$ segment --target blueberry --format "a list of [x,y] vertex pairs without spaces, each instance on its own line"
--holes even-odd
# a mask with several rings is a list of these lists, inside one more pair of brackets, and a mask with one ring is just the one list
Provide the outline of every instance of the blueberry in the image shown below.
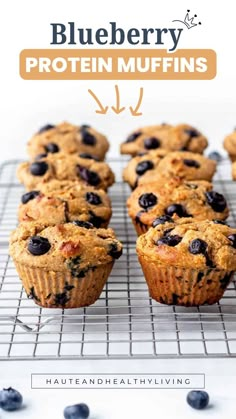
[[46,125],[41,128],[40,129],[38,132],[38,133],[42,133],[52,129],[56,127],[54,126],[56,125],[48,124]]
[[160,147],[160,143],[159,139],[158,139],[154,137],[151,137],[144,140],[144,145],[145,149],[151,150],[152,149],[156,149]]
[[22,395],[16,390],[10,387],[11,388],[4,389],[1,391],[0,392],[0,406],[3,410],[8,411],[14,411],[20,409],[22,405],[23,399]]
[[47,172],[48,168],[48,164],[46,162],[42,161],[40,162],[35,162],[30,165],[30,173],[35,176],[42,176]]
[[188,248],[190,252],[191,253],[195,255],[198,254],[205,254],[207,247],[207,243],[204,241],[200,239],[195,239],[191,241]]
[[93,192],[87,192],[86,195],[86,201],[92,205],[98,205],[102,203],[102,201],[99,195]]
[[46,151],[51,153],[55,153],[59,152],[60,149],[59,148],[57,144],[55,143],[48,143],[45,147],[45,149]]
[[122,249],[123,248],[119,249],[117,244],[118,243],[114,242],[110,244],[109,245],[109,249],[108,253],[112,258],[116,259],[120,258],[120,257],[122,254]]
[[199,136],[199,132],[197,130],[193,129],[188,129],[184,130],[186,134],[188,134],[190,138],[194,138]]
[[166,215],[173,216],[175,214],[179,216],[180,217],[184,217],[188,215],[186,212],[185,208],[181,205],[179,204],[173,204],[168,207],[167,207],[165,211]]
[[223,195],[217,192],[214,191],[210,191],[205,193],[206,196],[208,204],[211,206],[214,211],[219,212],[223,212],[225,209],[227,205],[226,201]]
[[215,162],[220,162],[222,159],[222,157],[220,153],[216,151],[213,151],[208,154],[208,158],[217,161]]
[[95,215],[93,211],[89,211],[90,217],[89,221],[91,222],[94,227],[98,228],[102,227],[101,226],[104,222],[104,220],[100,217]]
[[176,246],[177,244],[181,242],[182,239],[183,238],[177,235],[164,235],[163,237],[158,240],[156,244],[159,245],[165,244],[172,247]]
[[97,173],[79,165],[77,165],[78,172],[82,179],[86,181],[89,184],[93,186],[97,186],[101,181],[99,176]]
[[88,418],[90,413],[89,408],[86,404],[82,403],[66,407],[64,410],[64,418],[67,419],[86,419]]
[[83,228],[89,229],[94,228],[94,225],[92,223],[85,221],[76,220],[72,222],[75,225],[81,227],[85,227]]
[[233,247],[236,248],[236,234],[230,234],[227,238],[230,240]]
[[26,204],[27,203],[31,200],[32,200],[40,194],[40,192],[35,190],[24,194],[23,196],[22,194],[21,200],[22,204]]
[[156,196],[152,193],[144,193],[146,194],[142,194],[139,198],[139,205],[143,208],[148,209],[148,208],[153,206],[157,204],[158,200]]
[[66,291],[64,291],[64,292],[56,294],[55,295],[55,299],[54,301],[56,306],[65,306],[66,304],[70,299],[68,296]]
[[79,156],[81,158],[89,159],[92,160],[99,161],[98,157],[84,152],[85,153],[80,153]]
[[152,161],[147,160],[140,162],[136,167],[136,171],[137,175],[141,176],[147,171],[153,169],[154,165],[153,165]]
[[29,239],[28,247],[28,251],[32,254],[36,256],[42,255],[46,253],[50,250],[51,246],[47,238],[46,238],[39,236],[34,236]]
[[86,124],[82,124],[80,127],[80,129],[86,129],[92,127],[90,125]]
[[192,390],[194,391],[190,391],[187,396],[187,403],[193,408],[199,410],[206,408],[209,403],[209,396],[207,392],[198,390]]
[[38,154],[35,158],[35,161],[40,160],[43,158],[47,157],[47,153],[42,153]]
[[167,222],[173,222],[173,220],[170,216],[166,215],[162,215],[164,216],[161,216],[157,218],[153,221],[152,226],[155,227],[158,225],[163,224]]
[[87,145],[91,146],[95,146],[96,142],[96,140],[95,136],[91,134],[85,129],[81,129],[82,142]]
[[199,168],[200,166],[200,165],[196,160],[188,159],[184,159],[183,161],[186,166],[190,167]]
[[141,134],[142,136],[142,132],[140,131],[135,133],[134,133],[129,136],[128,137],[126,141],[126,143],[134,142]]

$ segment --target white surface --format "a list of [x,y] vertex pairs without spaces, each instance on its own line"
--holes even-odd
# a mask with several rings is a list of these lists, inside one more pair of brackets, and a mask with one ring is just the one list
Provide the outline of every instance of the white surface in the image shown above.
[[[108,134],[112,147],[112,154],[118,153],[118,144],[130,130],[139,125],[165,121],[173,123],[185,121],[197,126],[210,138],[212,148],[220,148],[223,136],[232,130],[236,124],[235,107],[236,103],[235,86],[235,60],[234,49],[235,3],[232,1],[213,3],[202,0],[195,2],[176,1],[162,2],[153,1],[121,3],[102,0],[84,3],[73,0],[69,2],[58,0],[36,2],[9,0],[2,3],[2,16],[0,29],[1,43],[1,51],[5,58],[1,62],[0,76],[1,160],[25,156],[25,144],[27,140],[38,127],[48,122],[56,123],[64,119],[77,123],[88,122]],[[10,384],[21,390],[25,398],[27,407],[13,417],[39,419],[43,417],[60,418],[65,405],[85,400],[92,408],[92,419],[149,418],[173,418],[177,416],[182,418],[211,417],[216,419],[235,418],[235,385],[236,371],[235,360],[191,360],[173,361],[114,361],[40,362],[30,363],[20,362],[0,363],[0,385],[6,387]],[[171,20],[184,13],[188,7],[197,12],[203,23],[201,28],[196,28],[188,32],[180,47],[212,48],[216,50],[218,57],[218,75],[215,80],[204,82],[119,82],[124,104],[129,105],[135,103],[140,85],[144,86],[143,117],[133,118],[126,113],[116,116],[110,113],[106,116],[95,115],[95,106],[87,92],[87,88],[92,88],[104,102],[112,103],[114,82],[28,82],[21,80],[18,74],[18,53],[25,48],[48,48],[50,40],[49,22],[73,20],[82,25],[101,26],[114,19],[124,27],[137,26],[145,27],[170,25]],[[201,413],[192,411],[185,402],[186,391],[121,391],[82,391],[66,390],[48,391],[30,390],[30,373],[43,371],[50,372],[103,372],[107,371],[132,372],[206,372],[206,385],[212,399],[213,407]],[[12,417],[14,415],[0,412],[0,418]]]

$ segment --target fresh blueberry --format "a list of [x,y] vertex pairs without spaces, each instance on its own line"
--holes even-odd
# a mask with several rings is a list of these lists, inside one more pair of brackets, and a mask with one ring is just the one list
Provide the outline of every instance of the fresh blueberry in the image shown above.
[[97,193],[91,192],[87,192],[86,195],[86,201],[92,205],[98,205],[102,203],[102,201],[100,197]]
[[34,236],[30,238],[28,245],[28,251],[32,254],[36,256],[42,255],[46,253],[50,250],[51,246],[47,238],[46,238],[39,236]]
[[126,141],[126,143],[130,143],[135,141],[141,134],[142,136],[142,132],[140,131],[138,132],[136,132],[132,134],[129,136],[128,137]]
[[199,410],[206,408],[209,403],[209,396],[207,392],[198,390],[192,390],[194,391],[190,391],[187,396],[187,403],[193,408]]
[[228,238],[230,241],[233,247],[236,248],[236,234],[230,234],[228,237]]
[[85,129],[82,128],[81,130],[82,142],[87,145],[91,146],[95,146],[96,142],[96,140],[95,136],[90,133]]
[[139,204],[142,208],[147,209],[151,207],[156,205],[158,201],[157,196],[152,193],[144,193],[146,194],[142,194],[139,198]]
[[31,200],[32,200],[40,194],[40,192],[35,190],[24,194],[23,196],[22,194],[21,200],[22,204],[26,204],[27,203]]
[[199,132],[197,130],[193,129],[187,129],[183,131],[185,131],[185,132],[190,138],[194,138],[199,136]]
[[112,258],[117,259],[122,255],[122,249],[123,248],[119,249],[117,244],[118,243],[114,242],[110,244],[109,245],[109,251],[108,253]]
[[208,204],[211,206],[214,211],[219,212],[223,212],[225,209],[227,205],[226,201],[223,195],[215,191],[208,191],[210,192],[206,192],[206,196]]
[[173,222],[173,220],[170,216],[166,215],[162,215],[164,216],[161,216],[157,218],[153,221],[152,226],[155,227],[158,225],[163,224],[167,222]]
[[89,184],[93,186],[97,186],[101,181],[101,180],[98,174],[97,173],[79,165],[77,165],[78,173],[81,177],[84,180]]
[[56,125],[48,124],[46,125],[41,128],[40,129],[38,132],[38,133],[42,133],[52,129],[56,127],[54,126]]
[[178,204],[173,204],[168,207],[167,207],[165,211],[166,215],[173,216],[175,214],[179,216],[180,217],[184,217],[188,215],[186,212],[185,208],[182,205]]
[[160,143],[159,139],[158,139],[154,137],[151,137],[144,140],[144,145],[145,149],[152,150],[150,149],[155,149],[159,148],[161,144]]
[[208,156],[209,159],[214,160],[217,162],[220,162],[222,159],[222,157],[220,153],[216,151],[213,151],[209,153]]
[[66,407],[64,410],[64,418],[67,419],[86,419],[88,418],[90,413],[89,408],[86,404],[82,403]]
[[37,161],[37,160],[41,160],[43,158],[47,157],[47,153],[41,153],[37,155],[34,160]]
[[59,152],[60,149],[59,148],[57,144],[55,143],[48,143],[45,147],[46,152],[55,153]]
[[94,228],[94,225],[91,223],[86,221],[74,220],[76,221],[71,222],[75,225],[79,227],[84,227],[82,228],[90,229]]
[[84,152],[85,153],[80,153],[79,156],[81,158],[89,159],[92,160],[99,161],[98,157]]
[[141,176],[146,172],[149,170],[153,169],[154,165],[153,165],[152,161],[146,160],[141,162],[136,166],[136,171],[137,175]]
[[48,164],[46,162],[42,161],[40,162],[35,162],[30,165],[30,173],[35,176],[42,176],[47,172],[48,168]]
[[82,124],[80,127],[80,129],[86,129],[92,127],[90,125],[86,124]]
[[11,388],[4,389],[1,391],[0,392],[0,406],[3,410],[8,411],[13,411],[18,410],[20,409],[22,405],[23,399],[22,395],[16,390],[10,387]]
[[183,238],[177,235],[164,235],[163,237],[158,240],[156,244],[159,245],[165,244],[172,247],[176,246],[177,244],[181,242],[182,239]]
[[190,167],[199,168],[200,166],[200,165],[196,160],[188,159],[184,159],[183,161],[186,166]]
[[204,241],[200,239],[195,239],[191,241],[188,248],[190,252],[191,253],[195,255],[198,254],[205,254],[207,247],[207,243]]

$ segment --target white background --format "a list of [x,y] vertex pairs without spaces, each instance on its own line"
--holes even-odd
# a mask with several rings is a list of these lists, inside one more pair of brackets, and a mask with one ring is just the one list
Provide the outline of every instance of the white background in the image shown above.
[[[174,123],[187,122],[201,129],[210,139],[211,147],[220,149],[223,137],[236,126],[235,63],[235,3],[231,1],[220,2],[192,1],[142,1],[116,2],[103,0],[86,2],[71,0],[32,1],[28,0],[9,0],[2,3],[0,30],[1,41],[0,94],[1,146],[0,159],[25,157],[25,144],[35,130],[47,122],[56,123],[62,120],[68,120],[74,123],[90,123],[108,135],[112,146],[112,153],[118,153],[118,145],[130,130],[140,125],[164,122]],[[0,386],[14,386],[20,389],[25,396],[27,407],[14,417],[38,419],[49,417],[57,419],[62,417],[62,410],[65,405],[81,401],[89,402],[93,412],[92,419],[149,418],[173,418],[178,416],[184,418],[211,417],[216,419],[227,418],[235,418],[235,387],[236,372],[235,361],[226,360],[182,361],[170,361],[88,362],[84,361],[72,362],[29,363],[13,362],[0,364]],[[162,27],[171,25],[171,19],[182,18],[188,8],[197,13],[203,25],[189,31],[185,30],[181,40],[180,48],[211,48],[216,50],[218,58],[218,73],[216,79],[210,81],[118,82],[122,95],[122,104],[129,106],[135,104],[140,86],[144,86],[143,116],[136,119],[125,112],[118,116],[111,113],[105,116],[95,114],[95,104],[87,92],[88,88],[93,89],[105,104],[113,104],[114,96],[113,90],[115,82],[25,81],[20,79],[18,64],[20,50],[27,48],[48,48],[51,39],[50,22],[61,22],[74,21],[84,27],[105,27],[109,21],[115,21],[124,28],[137,27]],[[193,411],[185,404],[186,391],[180,391],[101,391],[46,391],[30,390],[30,373],[43,371],[48,372],[182,372],[205,372],[207,386],[214,406],[202,413]],[[0,418],[13,417],[12,415],[0,413]]]

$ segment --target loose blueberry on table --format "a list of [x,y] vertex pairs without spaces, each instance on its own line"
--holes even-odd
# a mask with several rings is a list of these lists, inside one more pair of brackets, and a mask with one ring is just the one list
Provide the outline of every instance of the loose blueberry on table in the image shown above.
[[0,406],[3,410],[8,411],[12,411],[19,410],[21,407],[23,402],[23,398],[21,394],[16,390],[10,387],[1,391],[0,392]]
[[66,407],[64,410],[64,418],[67,419],[86,419],[88,418],[90,413],[89,408],[86,404],[82,403]]
[[187,403],[193,408],[199,410],[203,409],[207,407],[209,403],[209,396],[207,392],[198,390],[192,390],[194,391],[190,391],[187,396]]

